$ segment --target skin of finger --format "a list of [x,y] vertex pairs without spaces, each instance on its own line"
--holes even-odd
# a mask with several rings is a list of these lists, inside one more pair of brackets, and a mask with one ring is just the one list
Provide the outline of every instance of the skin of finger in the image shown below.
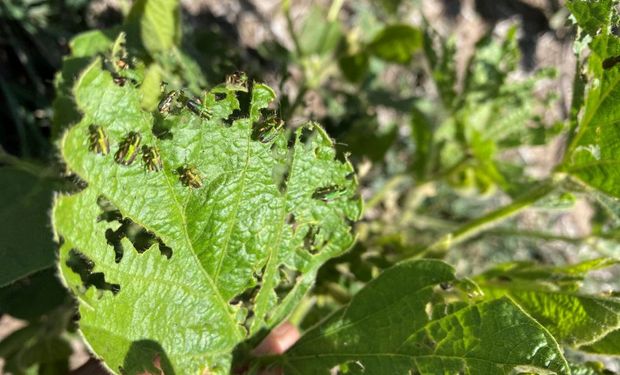
[[285,322],[270,332],[264,340],[253,350],[253,354],[256,356],[275,355],[284,353],[287,350],[299,339],[300,335],[299,330],[294,325],[289,322]]

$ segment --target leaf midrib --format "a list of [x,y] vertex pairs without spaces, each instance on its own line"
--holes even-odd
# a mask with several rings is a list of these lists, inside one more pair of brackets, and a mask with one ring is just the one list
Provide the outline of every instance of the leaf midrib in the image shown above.
[[213,280],[216,285],[220,274],[224,258],[227,256],[229,249],[229,245],[233,230],[238,221],[239,207],[241,200],[241,198],[244,193],[246,182],[246,176],[251,154],[250,132],[247,130],[246,147],[246,154],[245,163],[239,181],[240,186],[233,209],[232,219],[227,221],[228,227],[223,248],[219,257],[217,265],[214,273]]
[[[193,244],[190,239],[187,226],[186,205],[182,207],[178,198],[174,191],[174,187],[171,185],[169,175],[164,168],[164,180],[166,181],[166,185],[170,194],[173,198],[179,215],[182,221],[182,228],[184,239],[194,261],[196,266],[200,269],[200,271],[212,290],[217,301],[221,306],[222,309],[229,321],[231,330],[237,339],[241,338],[239,331],[235,329],[237,323],[234,316],[229,312],[228,305],[221,294],[214,281],[207,272],[202,265],[196,254]],[[159,146],[160,141],[157,138],[156,142]]]
[[[295,162],[297,153],[296,144],[294,145],[290,163],[290,173],[287,182],[285,191],[282,200],[282,214],[280,218],[277,238],[274,246],[271,246],[267,255],[267,259],[264,278],[268,283],[272,280],[271,276],[275,270],[277,264],[274,260],[274,250],[279,249],[282,241],[282,234],[284,230],[287,212],[287,208],[289,188],[289,183],[293,176]],[[264,292],[266,289],[264,284],[259,291],[256,298],[257,303],[255,309],[256,312],[262,319],[263,299]],[[295,134],[296,142],[298,141],[297,134]],[[250,331],[253,332],[254,324]],[[267,303],[268,299],[264,302]]]

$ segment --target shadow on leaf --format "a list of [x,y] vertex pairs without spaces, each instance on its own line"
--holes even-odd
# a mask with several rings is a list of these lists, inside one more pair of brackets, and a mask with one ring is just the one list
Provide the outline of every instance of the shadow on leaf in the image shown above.
[[159,343],[152,340],[139,340],[132,343],[121,368],[119,368],[119,372],[124,375],[174,375],[175,373],[170,361],[164,350]]

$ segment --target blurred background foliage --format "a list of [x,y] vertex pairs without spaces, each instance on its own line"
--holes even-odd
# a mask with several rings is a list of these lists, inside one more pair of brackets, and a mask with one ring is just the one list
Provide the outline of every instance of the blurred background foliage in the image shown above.
[[[405,258],[422,255],[443,257],[467,277],[499,263],[518,260],[560,265],[600,256],[617,256],[617,235],[620,228],[620,206],[615,200],[580,189],[558,187],[544,199],[500,225],[467,238],[447,251],[427,252],[438,239],[486,213],[508,203],[545,182],[561,157],[567,125],[575,59],[571,49],[575,31],[560,0],[309,1],[185,1],[178,27],[183,29],[183,44],[172,56],[147,49],[141,52],[151,64],[145,74],[197,93],[223,80],[227,74],[239,70],[278,89],[282,117],[291,129],[310,119],[321,123],[336,141],[340,154],[349,156],[358,172],[366,205],[364,219],[357,224],[358,242],[348,254],[329,263],[319,273],[316,288],[290,319],[305,329],[350,300],[353,294],[384,269]],[[19,327],[0,343],[0,355],[5,361],[5,370],[14,373],[62,374],[84,362],[84,355],[69,358],[75,346],[73,302],[54,276],[52,234],[45,216],[51,204],[51,190],[72,190],[76,180],[64,174],[53,145],[70,117],[58,118],[53,109],[72,107],[62,96],[84,63],[69,41],[80,32],[97,29],[114,36],[119,25],[132,28],[131,0],[5,0],[0,3],[0,191],[2,226],[0,230],[0,271],[17,273],[6,280],[0,278],[0,314],[19,319]],[[618,287],[611,271],[596,271],[585,286],[593,291]],[[15,255],[15,247],[25,249],[20,256],[42,259],[36,267],[20,270],[21,258],[10,264],[3,261]],[[20,191],[10,192],[8,181],[20,181]],[[36,229],[46,238],[31,238]]]

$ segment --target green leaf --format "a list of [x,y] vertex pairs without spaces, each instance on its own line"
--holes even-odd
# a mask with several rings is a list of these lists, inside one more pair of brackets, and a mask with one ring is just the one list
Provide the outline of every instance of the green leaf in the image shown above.
[[597,341],[585,346],[581,347],[580,349],[591,353],[609,355],[620,355],[620,329],[616,329],[608,333]]
[[428,25],[425,25],[424,32],[424,41],[423,46],[425,55],[432,74],[432,78],[436,85],[441,99],[446,108],[451,108],[456,98],[456,91],[455,87],[457,82],[456,55],[456,41],[453,37],[447,40],[443,38]]
[[604,364],[599,362],[587,362],[583,363],[576,364],[574,363],[570,363],[571,371],[571,375],[613,375],[618,373],[613,372],[605,368]]
[[316,327],[307,332],[294,347],[285,354],[281,361],[286,372],[312,374],[328,373],[334,367],[364,374],[404,374],[408,373],[431,374],[445,373],[502,374],[518,369],[536,373],[548,373],[569,374],[568,366],[557,343],[546,330],[506,298],[475,304],[445,304],[436,288],[439,283],[446,288],[455,281],[453,268],[442,262],[433,260],[406,261],[387,270],[358,293],[347,306]]
[[402,0],[379,0],[379,2],[386,11],[391,14],[396,14],[400,5],[402,2]]
[[417,28],[404,24],[395,24],[384,27],[373,39],[368,45],[367,49],[369,53],[386,61],[402,64],[407,64],[411,60],[413,53],[423,46],[423,33]]
[[146,70],[142,84],[140,87],[140,92],[142,96],[141,102],[142,108],[148,111],[153,111],[156,109],[160,99],[160,93],[162,70],[160,66],[156,64],[151,64]]
[[[503,296],[509,296],[534,318],[548,329],[560,342],[589,351],[588,345],[599,341],[611,332],[620,328],[620,299],[602,296],[587,295],[579,292],[579,288],[586,274],[590,271],[607,267],[619,263],[613,259],[601,258],[566,267],[558,267],[540,266],[528,263],[511,263],[498,266],[475,279],[488,298],[497,298]],[[598,345],[599,348],[608,345],[607,341]],[[620,344],[615,348],[620,349]]]
[[104,30],[95,30],[89,31],[79,34],[70,41],[71,56],[76,58],[83,57],[89,57],[99,53],[103,53],[111,47],[119,31],[117,27],[116,29]]
[[[84,117],[63,136],[60,151],[68,167],[89,185],[78,194],[58,198],[53,214],[54,228],[61,241],[59,267],[64,280],[80,299],[81,331],[92,350],[114,371],[139,372],[157,356],[177,373],[228,373],[233,347],[263,328],[270,329],[287,316],[312,285],[318,268],[327,260],[343,253],[354,242],[349,223],[360,216],[361,200],[356,193],[357,183],[351,163],[336,160],[332,141],[320,126],[310,123],[291,133],[269,128],[267,107],[275,98],[274,92],[264,84],[254,83],[249,93],[235,92],[230,85],[220,85],[205,94],[200,104],[191,97],[173,102],[167,114],[147,112],[141,109],[142,93],[133,85],[117,86],[98,58],[82,74],[74,87],[75,101]],[[109,143],[109,152],[95,153],[92,124],[100,127]],[[161,169],[150,158],[141,146],[155,147],[160,151]],[[141,134],[141,142],[134,156],[129,140],[137,137],[129,132]],[[191,99],[198,114],[191,112],[187,103]]]
[[580,27],[584,29],[589,34],[593,36],[597,35],[599,31],[605,32],[609,25],[611,17],[611,9],[616,0],[598,0],[594,1],[590,0],[568,0],[566,6],[571,12]]
[[482,102],[492,99],[499,94],[506,82],[509,73],[515,70],[520,58],[520,53],[516,34],[517,28],[513,26],[508,31],[504,39],[501,43],[496,40],[492,33],[488,33],[476,43],[474,54],[468,63],[466,73],[464,80],[464,93],[470,97],[470,100],[476,100]]
[[0,286],[4,286],[23,277],[53,265],[55,260],[54,244],[48,222],[49,218],[48,213],[51,206],[53,185],[50,180],[37,177],[27,172],[9,167],[1,167],[0,172],[0,218],[1,224],[0,229],[0,260]]
[[50,312],[64,303],[68,303],[71,299],[65,287],[60,283],[55,268],[50,267],[27,277],[7,286],[0,288],[0,314],[8,314],[19,319],[33,321]]
[[369,67],[369,56],[364,52],[357,52],[359,53],[349,54],[344,56],[339,59],[338,62],[341,71],[346,79],[351,82],[360,82],[366,75],[368,71]]
[[79,121],[81,116],[72,97],[72,89],[80,72],[89,65],[91,56],[105,52],[111,48],[115,38],[118,33],[117,29],[110,30],[95,30],[82,33],[74,37],[70,42],[71,55],[63,58],[62,68],[55,76],[54,83],[56,94],[52,104],[53,109],[52,128],[52,134],[54,139],[58,138],[67,127]]
[[314,55],[324,55],[334,50],[337,46],[342,36],[341,24],[336,21],[330,21],[325,18],[325,10],[313,5],[305,21],[299,34],[299,44],[301,51],[305,56]]
[[412,136],[416,146],[414,156],[413,169],[418,179],[424,179],[429,171],[430,164],[433,157],[434,150],[433,133],[433,129],[432,124],[424,112],[423,112],[415,106],[412,109],[411,123],[412,131]]
[[[602,11],[601,7],[606,6],[607,16],[594,26],[586,23],[591,28],[601,28],[600,32],[593,38],[590,44],[590,52],[586,66],[586,87],[584,105],[581,111],[577,126],[564,158],[564,170],[574,175],[587,184],[615,197],[620,197],[620,173],[618,167],[620,163],[617,139],[617,128],[620,121],[620,111],[617,104],[620,93],[620,38],[612,34],[605,25],[613,12],[610,1],[601,1],[594,4],[591,10],[598,13]],[[588,14],[574,13],[577,18],[586,17]],[[583,10],[576,5],[583,2],[573,2],[573,8]],[[587,16],[593,20],[600,16]]]
[[130,29],[135,29],[138,25],[140,38],[144,47],[152,57],[157,56],[160,52],[165,52],[180,44],[181,36],[180,9],[178,0],[139,0],[134,3],[126,21]]

